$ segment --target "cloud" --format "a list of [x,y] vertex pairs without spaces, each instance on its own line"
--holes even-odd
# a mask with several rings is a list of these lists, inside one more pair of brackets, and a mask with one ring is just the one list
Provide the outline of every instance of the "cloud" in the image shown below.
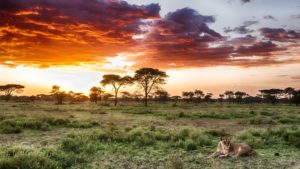
[[300,14],[296,15],[291,15],[291,19],[300,19]]
[[227,27],[223,28],[223,30],[226,34],[227,33],[233,32],[241,34],[246,34],[254,32],[254,30],[247,28],[252,25],[258,24],[258,21],[245,21],[243,24],[243,25],[233,28]]
[[259,30],[262,35],[270,40],[274,41],[285,42],[296,42],[300,40],[300,32],[299,32],[292,30],[286,30],[282,28],[262,28]]
[[266,15],[262,17],[264,18],[262,19],[271,20],[277,21],[277,20],[274,16],[270,15]]
[[[139,67],[150,65],[154,65],[158,67],[168,68],[201,67],[221,65],[252,66],[258,66],[272,64],[279,64],[284,62],[277,61],[270,57],[272,55],[277,52],[281,52],[286,50],[285,48],[277,45],[270,41],[262,41],[255,37],[250,35],[230,39],[221,35],[209,27],[209,24],[215,21],[212,16],[204,16],[192,9],[188,8],[184,8],[168,14],[163,18],[159,19],[152,23],[151,31],[145,35],[145,39],[141,40],[141,45],[137,49],[140,51],[144,51],[144,55],[134,59],[138,68]],[[252,25],[259,23],[256,21],[247,21],[243,23],[246,27]]]
[[243,4],[251,2],[253,0],[240,0]]
[[241,46],[237,48],[236,52],[241,56],[251,56],[255,55],[262,56],[267,56],[272,55],[272,52],[287,50],[284,48],[280,47],[272,42],[270,41],[265,42],[261,41],[258,42],[253,44],[249,46]]
[[120,52],[125,51],[136,43],[131,37],[144,31],[140,28],[145,24],[144,20],[149,19],[159,18],[160,7],[158,4],[142,5],[133,5],[121,0],[74,0],[76,1],[62,0],[26,1],[18,0],[1,0],[0,5],[0,44],[5,50],[0,52],[0,62],[11,61],[18,63],[27,65],[34,64],[42,66],[53,65],[68,65],[79,64],[82,62],[94,62],[99,61],[108,56],[113,56]]
[[[139,5],[134,5],[121,0],[76,0],[72,1],[66,0],[45,0],[41,1],[3,0],[0,3],[0,64],[13,67],[20,65],[36,66],[42,68],[50,66],[79,65],[89,65],[94,64],[100,67],[105,65],[107,59],[117,56],[121,53],[126,53],[128,61],[132,62],[134,67],[149,66],[164,68],[179,68],[213,66],[221,65],[252,66],[286,63],[290,60],[278,60],[275,56],[286,51],[286,47],[273,41],[280,41],[284,42],[296,39],[299,34],[294,31],[283,31],[285,39],[280,39],[283,35],[277,36],[276,31],[262,28],[260,32],[264,35],[265,39],[251,35],[236,36],[233,38],[224,36],[209,26],[217,21],[214,16],[203,15],[191,8],[183,8],[169,13],[163,17],[159,16],[160,8],[159,4]],[[245,21],[240,28],[233,29],[234,32],[245,34],[253,32],[249,27],[258,23],[258,21]]]
[[292,76],[291,79],[298,80],[300,80],[300,75],[295,75],[297,76]]

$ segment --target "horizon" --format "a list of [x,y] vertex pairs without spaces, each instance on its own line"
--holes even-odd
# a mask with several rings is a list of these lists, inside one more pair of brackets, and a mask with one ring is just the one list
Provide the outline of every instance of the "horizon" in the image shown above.
[[[22,84],[26,87],[22,95],[49,94],[52,85],[60,85],[62,90],[87,93],[92,86],[100,86],[101,77],[105,74],[133,75],[134,71],[142,67],[152,67],[165,71],[169,76],[167,84],[162,87],[172,95],[181,95],[182,91],[193,91],[198,88],[206,93],[213,93],[215,97],[226,90],[239,91],[244,91],[254,96],[262,89],[291,87],[300,89],[300,3],[292,0],[285,1],[275,0],[260,1],[256,0],[245,1],[239,0],[218,0],[211,2],[200,0],[183,1],[177,0],[157,1],[153,0],[110,0],[84,1],[48,0],[41,2],[30,2],[5,0],[0,2],[1,15],[0,34],[0,67],[1,85],[12,83]],[[105,91],[110,91],[110,87],[106,87]],[[135,90],[128,88],[131,93]]]

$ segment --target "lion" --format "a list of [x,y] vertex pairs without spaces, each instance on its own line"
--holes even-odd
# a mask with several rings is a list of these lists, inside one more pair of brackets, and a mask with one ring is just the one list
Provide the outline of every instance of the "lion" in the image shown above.
[[230,138],[222,137],[221,137],[217,147],[217,150],[209,156],[209,158],[220,157],[233,157],[237,158],[237,157],[254,155],[256,154],[254,150],[247,144],[241,143],[232,143]]

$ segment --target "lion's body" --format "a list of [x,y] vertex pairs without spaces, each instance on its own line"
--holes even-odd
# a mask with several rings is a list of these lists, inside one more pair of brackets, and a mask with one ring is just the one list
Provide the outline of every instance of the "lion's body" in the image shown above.
[[208,157],[236,157],[247,156],[255,154],[255,152],[249,145],[241,143],[231,143],[231,141],[229,139],[225,138],[221,138],[220,142],[218,143],[217,150],[210,156]]

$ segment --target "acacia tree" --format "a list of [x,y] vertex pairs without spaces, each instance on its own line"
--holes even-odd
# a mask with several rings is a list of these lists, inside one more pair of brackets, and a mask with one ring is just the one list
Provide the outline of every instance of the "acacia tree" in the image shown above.
[[169,97],[170,96],[168,92],[162,89],[158,89],[160,90],[155,91],[154,95],[155,97],[155,99],[159,100],[157,101],[163,103],[167,101]]
[[139,85],[143,88],[144,94],[144,104],[147,108],[148,104],[148,97],[153,88],[158,88],[160,85],[165,84],[166,80],[166,78],[169,76],[163,71],[158,70],[160,69],[148,68],[141,68],[135,72],[134,78]]
[[285,88],[283,92],[284,92],[284,93],[287,97],[288,102],[292,103],[291,102],[292,98],[295,92],[295,89],[291,87],[286,87],[288,88]]
[[5,101],[7,102],[9,101],[11,97],[13,92],[20,93],[24,91],[22,90],[26,87],[25,86],[17,84],[9,84],[1,86],[0,87],[0,92],[3,92],[5,97]]
[[300,103],[300,90],[294,90],[293,94],[291,99],[293,103],[295,103],[297,107]]
[[247,96],[247,93],[240,91],[238,91],[234,93],[236,102],[238,103],[242,103],[243,99]]
[[104,75],[103,78],[100,83],[104,86],[111,85],[113,86],[114,92],[114,105],[116,106],[118,102],[118,93],[121,87],[127,85],[132,84],[134,81],[132,77],[128,76],[121,77],[121,76],[113,74],[106,74],[108,75]]
[[265,90],[260,90],[260,92],[261,92],[264,99],[266,99],[266,100],[274,105],[278,100],[278,98],[282,95],[283,91],[284,90],[278,89],[263,89]]
[[189,91],[187,92],[182,92],[182,96],[186,99],[187,102],[191,102],[193,100],[194,96],[194,92]]
[[211,101],[212,99],[213,94],[212,93],[208,93],[204,96],[204,100],[207,102]]
[[222,103],[225,96],[224,94],[219,94],[219,101]]
[[99,99],[100,100],[102,95],[104,94],[104,91],[99,87],[94,86],[94,88],[93,86],[90,90],[89,98],[90,96],[90,101],[95,103],[96,105]]
[[195,97],[196,95],[197,103],[200,103],[202,99],[205,95],[203,91],[199,90],[195,90],[194,93]]
[[227,99],[227,101],[230,101],[228,102],[232,101],[234,94],[234,92],[232,91],[227,91],[224,93]]
[[52,94],[55,98],[57,102],[56,104],[60,105],[64,103],[63,102],[64,99],[67,95],[65,91],[60,91],[60,87],[58,85],[54,85],[53,84],[52,89],[50,93],[52,93]]

